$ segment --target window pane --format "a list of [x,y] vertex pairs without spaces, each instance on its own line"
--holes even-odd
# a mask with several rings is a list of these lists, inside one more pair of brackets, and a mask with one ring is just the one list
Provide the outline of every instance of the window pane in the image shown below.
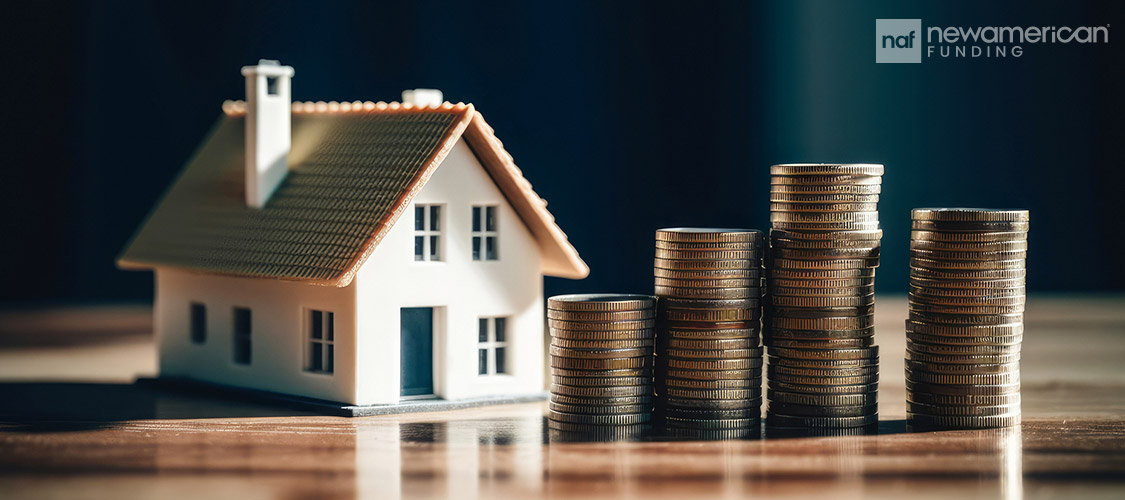
[[495,236],[489,236],[485,238],[486,246],[486,260],[498,260],[497,244]]
[[473,260],[477,261],[481,260],[481,238],[478,236],[474,236],[472,239],[472,248]]
[[495,217],[496,207],[492,206],[488,206],[486,209],[486,222],[485,226],[487,231],[496,231]]
[[500,374],[507,373],[506,368],[506,362],[505,358],[506,348],[504,347],[495,347],[495,373]]
[[327,312],[327,338],[330,342],[334,340],[334,312]]
[[234,362],[240,364],[249,364],[251,361],[251,351],[250,336],[235,336],[234,341]]
[[424,260],[424,236],[415,236],[414,247],[414,261],[420,261]]
[[425,223],[424,219],[425,211],[424,206],[416,205],[415,210],[415,230],[420,231],[425,229]]
[[334,373],[334,345],[329,344],[326,345],[327,353],[327,361],[323,370],[328,373]]
[[315,310],[311,311],[310,324],[310,337],[313,339],[321,339],[323,336],[323,313],[320,311]]
[[250,336],[251,328],[251,311],[246,308],[240,308],[236,307],[234,310],[234,331],[236,335]]
[[495,341],[500,342],[506,341],[506,318],[502,317],[494,318],[495,326]]
[[430,236],[430,261],[436,261],[440,260],[440,256],[439,251],[440,247],[439,242],[439,236]]
[[434,231],[440,230],[440,206],[430,206],[430,229]]
[[488,318],[479,318],[478,337],[478,342],[488,342]]
[[477,232],[481,231],[481,207],[475,206],[472,209],[472,231]]
[[319,342],[311,342],[310,363],[310,371],[321,371],[323,368],[323,345]]
[[484,375],[488,373],[487,362],[487,349],[478,349],[478,375]]
[[206,338],[206,310],[204,304],[195,303],[190,304],[190,338],[193,343],[204,343]]

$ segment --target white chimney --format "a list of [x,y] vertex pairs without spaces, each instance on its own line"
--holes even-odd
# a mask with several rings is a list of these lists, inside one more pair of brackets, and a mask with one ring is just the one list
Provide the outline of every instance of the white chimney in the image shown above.
[[430,89],[418,88],[420,89],[404,90],[402,93],[402,104],[409,104],[420,107],[428,107],[441,105],[443,101],[443,95],[441,91],[436,89]]
[[292,67],[280,65],[278,61],[262,59],[256,66],[244,66],[241,71],[246,80],[245,196],[247,207],[262,208],[288,173],[288,156],[291,145],[291,113],[290,78],[295,74]]

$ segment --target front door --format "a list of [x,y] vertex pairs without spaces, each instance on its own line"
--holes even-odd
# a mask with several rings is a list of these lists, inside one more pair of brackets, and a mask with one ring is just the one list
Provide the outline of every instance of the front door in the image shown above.
[[401,384],[401,396],[429,395],[434,393],[433,380],[433,339],[434,309],[431,307],[401,308],[401,355],[400,362]]

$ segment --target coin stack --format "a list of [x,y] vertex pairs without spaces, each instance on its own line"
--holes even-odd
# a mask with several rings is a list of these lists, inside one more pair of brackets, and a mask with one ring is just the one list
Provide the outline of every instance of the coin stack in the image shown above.
[[1023,210],[942,208],[912,210],[909,317],[906,323],[907,341],[906,370],[908,425],[923,428],[989,428],[1016,425],[1021,421],[1019,364],[1025,304],[1025,265],[1029,211]]
[[767,376],[767,425],[774,427],[807,428],[866,428],[877,423],[878,347],[874,345],[874,274],[879,262],[881,236],[877,208],[883,165],[870,164],[788,164],[771,166],[771,212],[770,253],[767,263],[766,345],[769,349]]
[[657,230],[654,267],[655,293],[658,298],[657,399],[658,411],[668,429],[716,432],[732,437],[737,433],[760,434],[762,349],[760,345],[762,280],[763,233],[756,230],[708,228],[669,228]]
[[608,426],[635,426],[649,423],[652,416],[654,392],[653,375],[656,298],[645,295],[585,294],[555,296],[548,299],[548,324],[551,336],[550,361],[552,379],[548,418],[550,428],[563,431],[590,432],[606,431]]

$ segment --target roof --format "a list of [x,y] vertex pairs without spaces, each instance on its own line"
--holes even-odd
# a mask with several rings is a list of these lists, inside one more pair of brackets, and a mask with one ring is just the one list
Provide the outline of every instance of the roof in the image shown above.
[[164,267],[219,274],[298,281],[331,286],[347,286],[351,280],[459,139],[463,138],[535,238],[541,251],[542,272],[546,275],[581,279],[590,272],[554,219],[486,122],[470,103],[422,107],[393,103],[293,103],[290,173],[262,209],[248,208],[244,200],[244,102],[226,101],[223,116],[117,261],[122,268],[142,269]]

